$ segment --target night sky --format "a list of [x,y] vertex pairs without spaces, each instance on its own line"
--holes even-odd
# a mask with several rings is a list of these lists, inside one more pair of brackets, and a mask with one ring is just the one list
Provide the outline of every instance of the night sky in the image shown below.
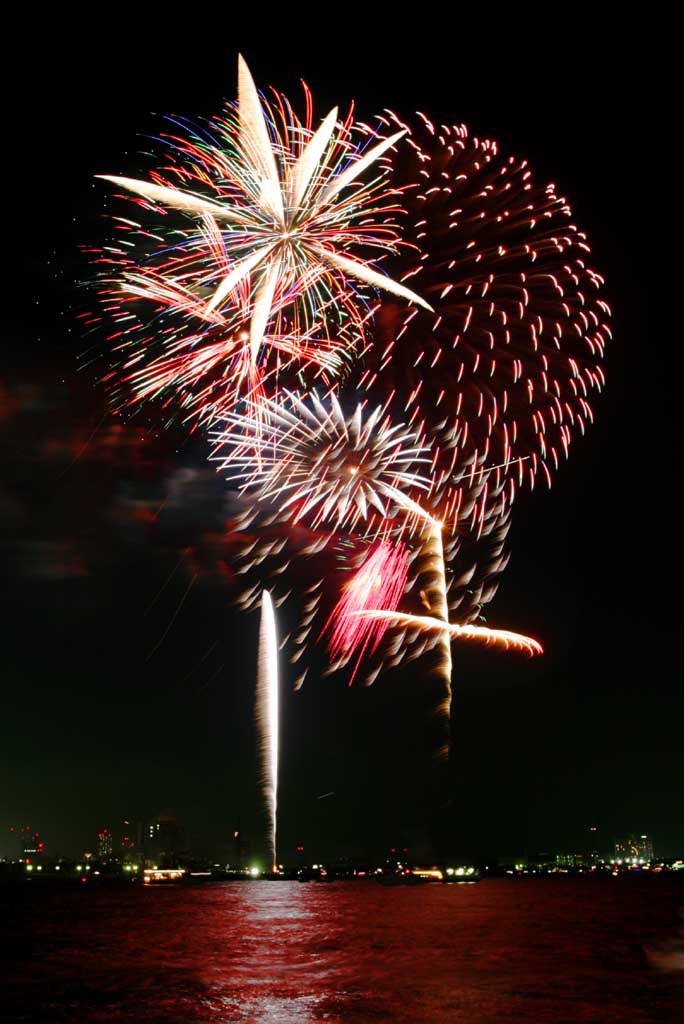
[[[235,24],[227,11],[221,20],[132,27],[129,21],[96,31],[65,22],[43,25],[27,46],[22,80],[6,93],[2,132],[8,142],[3,225],[6,258],[0,374],[0,517],[4,568],[0,804],[0,856],[10,824],[28,822],[41,831],[49,853],[81,853],[101,827],[173,810],[195,851],[224,857],[233,827],[245,830],[259,849],[260,826],[252,713],[257,618],[234,611],[213,555],[225,516],[225,495],[219,479],[205,464],[203,439],[164,433],[150,411],[123,426],[112,416],[95,368],[78,369],[85,346],[74,315],[86,266],[79,247],[103,240],[106,188],[92,182],[94,173],[135,174],[144,136],[160,126],[153,113],[209,115],[236,92],[236,52],[243,51],[257,81],[298,98],[300,75],[313,90],[318,115],[355,97],[361,117],[385,106],[460,123],[529,159],[538,177],[554,181],[591,239],[593,265],[605,275],[614,331],[595,428],[574,447],[552,490],[521,496],[514,511],[511,562],[487,616],[492,623],[532,634],[545,644],[541,659],[455,646],[452,799],[443,824],[451,848],[470,854],[582,849],[589,825],[599,825],[602,850],[620,833],[648,832],[662,856],[684,853],[681,738],[684,708],[675,624],[680,573],[674,492],[681,438],[669,352],[677,338],[649,336],[647,279],[651,263],[649,159],[635,130],[640,84],[631,59],[635,39],[614,47],[611,35],[578,25],[488,24],[488,19],[399,28],[393,37],[378,22],[334,33],[332,43],[312,28],[304,38],[286,21],[260,36],[264,25]],[[300,841],[317,856],[373,853],[391,845],[418,842],[420,811],[409,779],[426,754],[416,736],[420,674],[417,664],[381,678],[372,688],[347,688],[344,678],[310,679],[300,693],[284,693],[281,784],[281,859]],[[193,580],[180,551],[193,547],[199,567]]]

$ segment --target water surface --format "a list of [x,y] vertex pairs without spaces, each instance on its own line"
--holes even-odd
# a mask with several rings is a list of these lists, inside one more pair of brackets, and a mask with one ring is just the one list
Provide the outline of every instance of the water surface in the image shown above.
[[161,1024],[317,1024],[385,1024],[590,1024],[684,1024],[684,972],[657,971],[645,951],[677,936],[684,890],[681,879],[564,878],[487,880],[471,886],[382,887],[371,881],[316,884],[254,882],[158,887],[6,887],[0,898],[8,903],[0,924],[4,971],[1,1019],[8,1024],[74,1022]]

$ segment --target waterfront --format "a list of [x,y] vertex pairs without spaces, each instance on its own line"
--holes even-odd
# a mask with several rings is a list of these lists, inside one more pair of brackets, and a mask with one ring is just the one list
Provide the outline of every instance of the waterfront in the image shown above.
[[680,1024],[684,1018],[684,971],[660,972],[650,962],[646,951],[674,940],[682,923],[684,888],[681,878],[559,878],[488,879],[473,886],[430,885],[387,889],[371,881],[316,884],[254,882],[166,886],[4,886],[0,898],[9,905],[2,915],[2,957],[7,973],[0,1016],[8,1024],[63,1024],[70,1022],[165,1024],[345,1024],[514,1024]]

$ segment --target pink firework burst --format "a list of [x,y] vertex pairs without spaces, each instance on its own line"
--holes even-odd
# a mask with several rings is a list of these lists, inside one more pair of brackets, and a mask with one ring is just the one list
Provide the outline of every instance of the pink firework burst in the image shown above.
[[408,552],[402,543],[394,544],[383,540],[377,544],[344,588],[343,593],[325,624],[319,638],[329,633],[328,648],[333,662],[346,661],[357,650],[358,656],[349,681],[351,686],[364,654],[369,650],[370,655],[376,650],[392,619],[374,619],[360,614],[370,609],[381,609],[388,612],[395,612],[405,589],[408,572]]

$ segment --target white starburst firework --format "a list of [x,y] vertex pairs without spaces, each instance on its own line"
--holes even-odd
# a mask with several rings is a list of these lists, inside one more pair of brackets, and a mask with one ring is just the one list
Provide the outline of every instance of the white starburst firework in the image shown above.
[[304,398],[285,391],[282,400],[262,403],[263,420],[259,426],[250,412],[243,416],[233,413],[227,415],[228,429],[214,435],[216,449],[213,457],[234,481],[260,501],[278,502],[279,513],[291,521],[304,520],[315,529],[324,524],[334,524],[337,529],[354,530],[364,521],[368,531],[387,529],[394,516],[403,509],[403,522],[408,522],[406,513],[422,519],[430,518],[410,494],[429,491],[432,481],[420,471],[431,462],[431,451],[418,434],[402,425],[392,425],[379,406],[365,418],[361,404],[350,417],[345,415],[333,394],[321,400],[314,391]]
[[107,175],[98,176],[154,205],[176,209],[197,219],[200,228],[194,237],[185,237],[171,254],[166,246],[163,267],[125,267],[121,289],[208,322],[248,328],[248,355],[254,368],[268,336],[311,337],[324,311],[329,319],[332,307],[360,325],[364,316],[354,303],[354,282],[360,282],[426,308],[431,308],[419,295],[370,266],[355,250],[371,248],[377,254],[394,250],[398,237],[389,217],[392,211],[381,173],[365,184],[359,180],[405,134],[401,130],[361,152],[352,142],[350,122],[339,124],[337,107],[330,112],[316,131],[303,127],[282,96],[276,108],[261,100],[245,60],[239,57],[237,113],[218,122],[220,145],[194,139],[174,141],[183,159],[170,185],[160,174],[157,182]]

